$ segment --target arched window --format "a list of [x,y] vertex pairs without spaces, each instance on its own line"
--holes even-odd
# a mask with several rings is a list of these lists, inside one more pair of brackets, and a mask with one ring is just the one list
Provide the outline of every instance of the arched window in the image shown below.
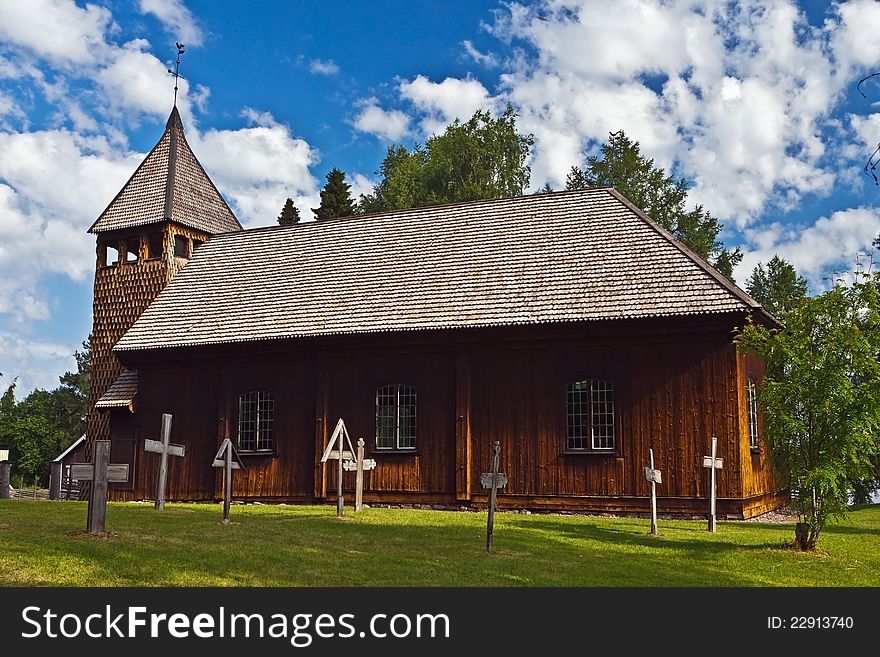
[[240,395],[239,400],[239,421],[238,448],[240,452],[270,452],[274,450],[274,399],[272,393],[265,391],[251,391]]
[[612,451],[616,450],[614,400],[614,387],[612,382],[598,379],[587,379],[569,383],[566,387],[567,419],[567,430],[566,449],[577,451]]
[[376,449],[404,450],[415,449],[416,445],[416,389],[412,386],[401,384],[390,384],[378,388],[376,392]]
[[757,394],[757,388],[755,380],[750,377],[747,380],[747,406],[750,449],[755,450],[759,450],[758,419]]

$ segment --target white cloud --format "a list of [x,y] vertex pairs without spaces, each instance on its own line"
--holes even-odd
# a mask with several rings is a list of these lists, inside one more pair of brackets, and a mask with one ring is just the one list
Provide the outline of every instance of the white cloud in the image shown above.
[[7,115],[22,115],[21,111],[13,99],[8,95],[0,92],[0,117]]
[[104,138],[83,136],[66,130],[0,134],[0,232],[3,236],[0,246],[0,321],[5,324],[24,326],[34,321],[49,319],[51,303],[41,280],[47,275],[60,274],[75,280],[85,280],[94,268],[94,238],[86,234],[87,229],[128,178],[143,156],[115,152]]
[[775,254],[790,262],[798,272],[806,277],[814,290],[828,289],[830,283],[826,278],[829,271],[834,270],[845,272],[852,272],[860,255],[873,253],[872,241],[880,232],[880,208],[868,207],[858,207],[833,212],[830,217],[822,217],[810,226],[784,225],[777,222],[767,226],[746,229],[745,234],[753,246],[744,248],[744,258],[735,272],[736,279],[744,283],[758,262],[767,263]]
[[104,35],[112,23],[111,13],[106,8],[91,4],[81,7],[72,0],[29,0],[25,2],[12,1],[0,2],[0,40],[23,46],[38,56],[60,64],[91,64],[95,61],[96,53],[106,51]]
[[141,13],[154,15],[162,24],[166,32],[177,41],[187,46],[197,46],[202,44],[203,40],[201,29],[190,11],[181,0],[140,0],[139,5]]
[[827,22],[832,34],[831,43],[836,60],[846,68],[875,67],[877,63],[877,55],[880,50],[880,31],[877,26],[880,25],[880,4],[872,0],[854,0],[834,6],[837,14]]
[[479,81],[472,78],[461,79],[447,78],[439,83],[432,82],[426,76],[418,75],[411,81],[400,82],[399,89],[401,97],[409,101],[421,112],[425,114],[421,121],[423,132],[427,135],[442,133],[448,125],[457,118],[466,121],[479,109],[492,109],[496,102],[490,95],[488,91]]
[[[167,116],[172,108],[174,82],[165,65],[148,50],[150,44],[143,40],[134,40],[115,51],[109,64],[98,72],[97,81],[103,89],[110,106],[121,113],[147,114],[156,117]],[[186,79],[180,77],[179,84],[178,104],[183,114],[189,85]]]
[[662,166],[694,181],[691,198],[740,228],[755,222],[768,207],[789,208],[806,194],[829,195],[838,176],[839,160],[828,153],[823,131],[858,67],[875,63],[880,30],[871,28],[880,22],[877,3],[851,2],[839,5],[837,17],[820,28],[811,27],[798,7],[790,1],[752,0],[740,3],[721,3],[699,0],[627,0],[620,2],[546,0],[532,5],[510,4],[490,29],[499,39],[526,44],[502,76],[502,96],[513,101],[521,115],[519,129],[535,134],[532,167],[533,187],[548,179],[554,187],[560,187],[570,166],[582,161],[583,151],[605,141],[609,132],[622,129]]
[[497,57],[491,53],[484,53],[478,50],[470,40],[465,40],[461,43],[465,49],[466,54],[477,63],[488,68],[492,68],[497,67],[499,63]]
[[352,174],[346,174],[346,182],[351,185],[350,192],[352,199],[356,202],[359,200],[361,195],[367,195],[371,193],[376,184],[375,181],[362,174],[356,172]]
[[397,110],[385,110],[378,106],[378,100],[374,97],[361,100],[361,109],[354,121],[354,126],[357,130],[375,135],[385,140],[395,142],[408,135],[410,131],[409,127],[410,119],[404,112]]
[[3,376],[0,380],[0,392],[5,392],[6,388],[16,379],[16,398],[21,399],[35,388],[52,389],[58,386],[58,377],[65,372],[75,370],[76,364],[73,354],[80,345],[67,345],[46,341],[36,340],[5,332],[0,332],[0,352],[2,359],[0,370]]
[[210,129],[200,134],[189,129],[187,135],[194,151],[217,186],[231,202],[240,221],[248,226],[273,224],[287,197],[294,198],[304,218],[310,217],[311,213],[305,213],[307,203],[316,202],[318,183],[309,168],[318,161],[318,153],[305,140],[293,137],[288,127],[277,122],[270,113],[247,108],[243,112],[253,125],[236,130],[222,130]]
[[331,59],[327,60],[313,59],[310,63],[309,69],[313,74],[331,76],[337,74],[340,70],[338,65]]
[[129,177],[143,156],[139,154],[120,153],[103,137],[88,137],[66,130],[47,130],[21,133],[0,133],[0,181],[6,181],[19,195],[20,205],[29,212],[38,212],[43,219],[59,219],[86,230]]

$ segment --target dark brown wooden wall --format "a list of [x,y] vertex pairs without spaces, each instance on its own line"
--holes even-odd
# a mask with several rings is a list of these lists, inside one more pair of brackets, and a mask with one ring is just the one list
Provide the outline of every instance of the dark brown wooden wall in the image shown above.
[[[335,463],[322,466],[317,461],[339,417],[344,418],[354,444],[361,435],[379,466],[365,478],[367,498],[403,502],[483,502],[478,476],[489,469],[491,442],[502,442],[502,468],[509,476],[506,500],[626,498],[639,508],[649,492],[642,473],[651,447],[664,480],[658,491],[662,510],[665,499],[699,500],[708,496],[708,472],[700,464],[714,434],[726,466],[718,475],[719,498],[757,497],[772,490],[762,461],[756,463],[748,450],[747,428],[743,431],[745,361],[730,343],[730,326],[714,322],[707,326],[697,323],[686,330],[665,330],[661,321],[642,330],[618,332],[589,327],[576,335],[522,329],[515,339],[471,335],[463,342],[453,333],[414,345],[385,336],[360,345],[353,339],[337,347],[326,341],[319,348],[276,345],[251,354],[243,348],[221,348],[196,360],[135,361],[141,373],[136,418],[139,435],[136,482],[130,493],[116,492],[119,497],[148,498],[154,495],[158,456],[142,454],[144,437],[157,438],[162,412],[174,413],[172,441],[187,444],[186,460],[172,459],[169,471],[169,499],[218,499],[223,492],[219,474],[209,464],[223,437],[237,438],[238,395],[253,389],[271,390],[276,397],[276,452],[271,456],[243,456],[247,469],[234,477],[234,495],[243,499],[302,500],[334,497]],[[573,380],[595,377],[614,381],[618,451],[614,454],[565,454],[566,415],[565,385]],[[375,450],[375,389],[390,382],[414,385],[418,395],[417,448],[414,453],[392,454]],[[351,490],[354,475],[345,475],[344,489]]]
[[[355,448],[359,437],[364,437],[366,454],[376,458],[378,467],[365,478],[365,488],[375,491],[449,494],[454,488],[454,417],[455,351],[421,352],[406,351],[394,353],[357,355],[334,355],[325,359],[328,384],[328,433],[332,431],[338,419],[343,417]],[[417,397],[417,444],[415,451],[393,454],[375,448],[376,429],[375,418],[375,396],[377,387],[397,383],[415,386]],[[328,490],[334,491],[336,484],[334,464],[328,464]],[[345,477],[344,483],[346,488],[353,484],[353,477]]]
[[749,377],[754,378],[760,391],[765,374],[765,366],[761,360],[752,355],[738,354],[737,382],[739,394],[739,418],[741,429],[740,454],[742,462],[742,478],[743,496],[747,498],[775,490],[776,485],[771,462],[769,446],[764,439],[764,418],[759,406],[758,423],[759,447],[757,451],[751,450],[749,441],[747,399],[747,381]]
[[[502,465],[511,480],[505,493],[535,496],[645,496],[649,492],[641,470],[648,464],[648,448],[654,449],[655,466],[664,474],[659,496],[706,496],[708,478],[699,461],[708,452],[711,435],[718,437],[718,454],[726,458],[729,466],[718,475],[718,495],[737,497],[739,485],[735,464],[739,441],[736,422],[738,400],[735,384],[735,362],[733,348],[717,339],[669,343],[634,340],[625,345],[605,339],[588,346],[549,349],[486,350],[473,353],[473,396],[474,476],[490,467],[490,443],[499,439],[502,447]],[[565,384],[584,378],[603,378],[614,382],[618,448],[616,454],[565,454],[566,423]]]

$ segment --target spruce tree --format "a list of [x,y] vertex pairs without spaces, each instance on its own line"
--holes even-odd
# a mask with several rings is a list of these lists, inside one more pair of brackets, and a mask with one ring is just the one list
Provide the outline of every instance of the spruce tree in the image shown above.
[[574,166],[566,178],[566,190],[608,186],[616,189],[679,240],[732,281],[733,268],[743,259],[740,249],[727,250],[719,238],[723,225],[699,204],[687,211],[687,182],[682,179],[676,180],[641,153],[639,143],[629,139],[622,130],[609,135],[609,140],[600,148],[601,156],[589,156],[584,169]]
[[747,282],[746,291],[768,311],[780,320],[791,310],[799,305],[807,296],[807,283],[805,279],[798,275],[794,267],[786,261],[775,255],[768,263],[766,268],[759,262]]
[[294,205],[292,199],[288,197],[282,210],[277,219],[279,225],[288,226],[297,224],[300,220],[300,215],[298,210]]
[[320,207],[312,210],[318,220],[322,220],[336,217],[349,216],[355,213],[354,205],[350,193],[350,185],[345,182],[345,173],[334,167],[326,176],[327,182],[320,193],[321,201]]

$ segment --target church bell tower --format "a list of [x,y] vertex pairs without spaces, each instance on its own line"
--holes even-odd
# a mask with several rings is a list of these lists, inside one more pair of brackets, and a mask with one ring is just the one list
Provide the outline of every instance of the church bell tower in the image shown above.
[[111,439],[109,411],[123,411],[134,415],[137,390],[137,372],[125,370],[112,351],[113,347],[200,246],[214,234],[242,230],[241,225],[198,161],[187,142],[179,113],[175,105],[162,136],[128,181],[87,232],[97,236],[97,253],[94,289],[92,343],[92,365],[87,428],[87,450],[95,439]]

